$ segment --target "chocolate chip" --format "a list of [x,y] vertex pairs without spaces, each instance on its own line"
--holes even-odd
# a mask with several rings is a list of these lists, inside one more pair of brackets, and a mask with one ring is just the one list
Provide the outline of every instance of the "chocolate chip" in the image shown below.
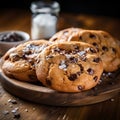
[[89,37],[93,39],[95,39],[97,37],[93,34],[89,34]]
[[98,76],[94,76],[96,77],[93,77],[93,80],[96,82],[98,80]]
[[[9,55],[7,55],[7,57],[6,55],[4,59],[7,60],[9,59]],[[1,57],[1,56],[0,55],[0,57]]]
[[68,78],[69,80],[73,81],[77,79],[77,74],[71,74]]
[[112,50],[115,54],[116,53],[116,49],[114,48],[112,48]]
[[52,84],[50,80],[48,79],[46,79],[46,84],[49,86],[53,85]]
[[35,49],[36,46],[32,44],[30,44],[26,45],[27,46],[23,49],[23,53],[25,53],[27,55],[32,54],[34,49]]
[[79,47],[80,46],[74,46],[74,51],[72,51],[73,54],[77,54],[75,53],[80,52]]
[[66,53],[67,54],[71,54],[71,53],[75,54],[77,52],[75,51],[69,50],[67,51],[63,51],[60,53],[65,54]]
[[47,57],[46,55],[46,60],[53,58],[55,56],[49,55]]
[[92,48],[88,49],[93,53],[96,53],[96,50]]
[[76,73],[78,74],[77,75],[81,76],[79,75],[81,75],[81,71],[80,71]]
[[78,90],[83,90],[85,88],[81,85],[78,85]]
[[98,58],[94,58],[93,61],[94,62],[99,63],[101,60],[99,57]]
[[24,53],[21,57],[22,59],[27,60],[28,60],[28,55]]
[[52,41],[56,41],[57,39],[58,38],[53,38]]
[[69,59],[71,63],[77,63],[78,59],[74,57],[70,57]]
[[108,48],[105,46],[103,46],[102,49],[104,51],[108,51]]
[[87,73],[88,71],[89,75],[93,75],[94,74],[94,70],[90,68],[88,70],[87,68]]
[[55,49],[54,47],[54,52],[58,52],[59,53],[61,51],[60,48],[56,47]]
[[37,64],[41,62],[40,61],[42,60],[38,59],[36,61]]
[[13,62],[18,61],[21,57],[18,55],[16,54],[12,55],[11,53],[11,61]]
[[74,50],[75,49],[79,50],[79,46],[74,46]]
[[34,65],[34,60],[30,59],[27,61],[32,65]]
[[84,70],[84,67],[81,65],[83,64],[79,64],[80,70],[82,74]]
[[99,52],[98,44],[95,42],[93,42],[92,45],[95,46],[97,51]]
[[32,53],[32,51],[31,50],[27,50],[23,52],[27,55],[33,54]]
[[79,36],[79,39],[82,40],[82,36]]
[[96,42],[93,42],[92,45],[96,47],[97,46],[98,46]]
[[15,32],[11,32],[9,33],[1,34],[0,37],[0,41],[10,42],[21,41],[24,39],[23,37]]

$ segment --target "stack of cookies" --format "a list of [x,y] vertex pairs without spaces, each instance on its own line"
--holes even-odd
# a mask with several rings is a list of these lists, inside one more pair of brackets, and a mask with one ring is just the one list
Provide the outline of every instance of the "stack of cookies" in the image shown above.
[[3,71],[8,77],[17,79],[18,80],[29,82],[34,82],[39,81],[45,86],[61,92],[79,92],[83,91],[88,90],[94,87],[99,83],[101,75],[102,75],[103,71],[107,72],[111,72],[115,71],[120,68],[120,46],[119,42],[108,33],[104,31],[96,30],[86,30],[78,28],[69,28],[60,31],[51,37],[49,41],[43,40],[31,40],[25,43],[21,44],[16,47],[10,49],[3,57],[3,62],[2,69]]

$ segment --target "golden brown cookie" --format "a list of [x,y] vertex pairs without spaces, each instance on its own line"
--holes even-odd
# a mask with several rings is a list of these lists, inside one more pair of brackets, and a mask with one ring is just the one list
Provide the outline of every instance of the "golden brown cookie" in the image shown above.
[[3,62],[2,69],[5,74],[10,77],[13,78],[23,81],[32,82],[38,81],[37,80],[35,69],[35,64],[34,64],[36,60],[36,56],[47,46],[48,46],[48,42],[45,40],[31,40],[27,42],[19,45],[16,47],[10,49],[3,57]]
[[[99,51],[101,58],[103,62],[103,65],[104,71],[108,72],[112,72],[118,69],[119,67],[120,69],[120,44],[116,43],[119,42],[114,38],[107,32],[100,30],[88,30],[80,29],[76,31],[76,34],[74,31],[74,34],[68,34],[72,31],[76,30],[76,28],[70,28],[63,30],[59,32],[54,35],[53,36],[50,40],[51,42],[56,41],[60,42],[69,41],[80,41],[89,43],[95,46],[98,51]],[[63,33],[68,33],[67,37],[63,37],[66,35]]]
[[54,42],[59,41],[57,42],[71,41],[72,37],[76,36],[81,30],[84,30],[80,28],[76,28],[72,27],[70,28],[64,29],[58,32],[51,37],[49,41]]
[[39,54],[37,58],[36,69],[36,73],[38,78],[45,86],[49,87],[58,91],[67,92],[78,92],[90,89],[97,85],[99,81],[101,75],[103,71],[103,65],[98,53],[94,46],[91,45],[87,43],[82,42],[78,42],[74,41],[75,42],[70,42],[56,43],[51,45],[46,48]]

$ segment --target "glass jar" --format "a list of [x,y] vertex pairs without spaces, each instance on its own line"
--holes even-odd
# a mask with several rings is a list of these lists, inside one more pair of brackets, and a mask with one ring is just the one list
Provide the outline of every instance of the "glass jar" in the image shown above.
[[52,35],[56,33],[57,29],[57,25],[58,17],[60,9],[60,7],[59,3],[55,1],[47,2],[40,1],[36,1],[31,3],[31,7],[30,7],[32,12],[31,31],[31,38],[34,39],[49,39]]

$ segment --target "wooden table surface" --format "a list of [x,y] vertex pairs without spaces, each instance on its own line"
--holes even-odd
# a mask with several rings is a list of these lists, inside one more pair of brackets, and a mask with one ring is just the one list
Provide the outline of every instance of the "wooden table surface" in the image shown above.
[[[113,96],[113,98],[109,99],[106,101],[91,105],[80,106],[68,107],[61,107],[51,106],[39,104],[32,103],[21,99],[10,94],[5,90],[4,89],[0,83],[0,120],[12,120],[16,119],[25,120],[120,120],[120,96],[119,92],[117,96]],[[112,34],[116,38],[120,39],[120,19],[106,16],[102,16],[83,14],[76,14],[64,13],[60,13],[58,24],[58,30],[59,30],[70,27],[79,27],[87,29],[98,29],[105,30]],[[21,30],[29,33],[30,35],[31,23],[31,15],[30,11],[18,10],[13,10],[15,9],[11,10],[8,10],[0,11],[0,16],[1,14],[0,21],[0,33],[1,31],[12,30]],[[18,114],[13,114],[16,110]]]

